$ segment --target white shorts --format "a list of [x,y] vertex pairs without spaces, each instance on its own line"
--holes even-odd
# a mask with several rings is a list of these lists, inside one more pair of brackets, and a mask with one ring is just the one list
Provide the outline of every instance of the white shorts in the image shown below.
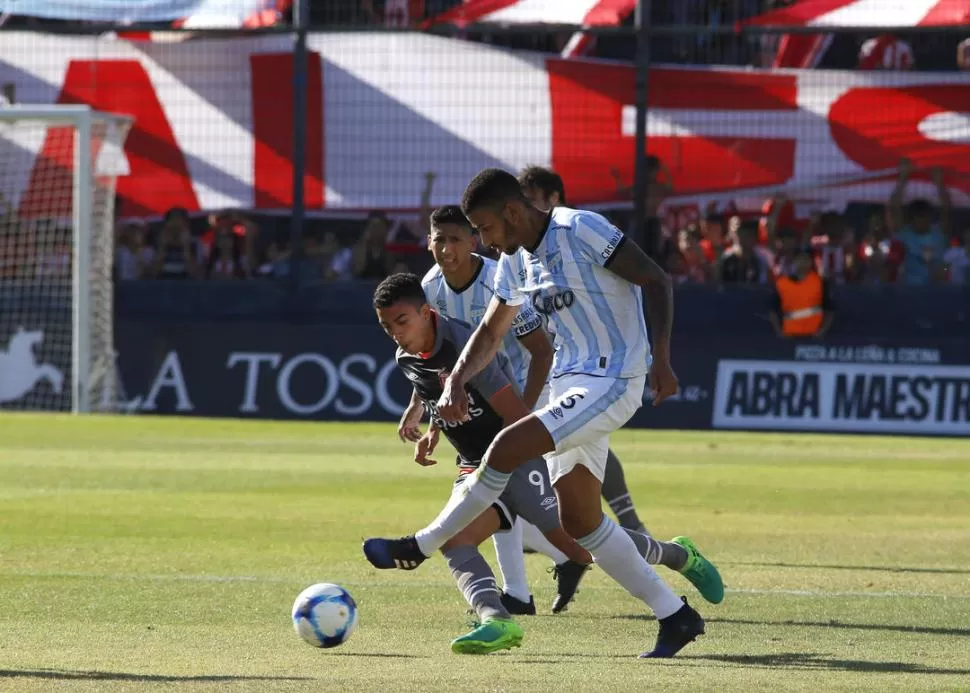
[[590,376],[583,374],[567,374],[551,380],[552,394],[549,403],[536,411],[536,415],[550,433],[555,445],[555,450],[545,455],[551,483],[555,484],[578,465],[585,466],[599,481],[603,480],[609,447],[609,435],[626,424],[641,405],[645,382],[645,376],[626,379]]

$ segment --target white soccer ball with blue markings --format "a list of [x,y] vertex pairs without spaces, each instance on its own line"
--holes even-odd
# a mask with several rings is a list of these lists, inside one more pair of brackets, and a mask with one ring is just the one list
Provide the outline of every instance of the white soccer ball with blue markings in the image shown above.
[[347,641],[357,627],[358,617],[357,605],[349,593],[339,585],[328,583],[317,583],[302,591],[295,600],[292,610],[292,616],[294,627],[298,635],[307,643],[317,648],[333,648]]

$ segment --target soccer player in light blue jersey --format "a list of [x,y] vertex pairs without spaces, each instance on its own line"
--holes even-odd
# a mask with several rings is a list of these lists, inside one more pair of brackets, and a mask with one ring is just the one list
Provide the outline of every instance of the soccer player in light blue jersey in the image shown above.
[[[503,430],[495,439],[463,496],[409,540],[383,540],[383,550],[409,560],[408,551],[430,555],[495,501],[518,466],[542,454],[558,497],[563,528],[583,546],[606,573],[653,610],[660,623],[656,644],[644,657],[671,657],[705,631],[702,617],[671,590],[640,554],[633,539],[602,512],[600,493],[609,445],[609,434],[624,425],[641,405],[648,371],[656,405],[677,392],[678,382],[670,363],[670,341],[673,312],[672,284],[668,275],[606,219],[595,213],[558,207],[546,213],[529,204],[513,174],[497,169],[485,169],[467,185],[461,207],[486,246],[503,252],[496,275],[496,295],[446,381],[437,409],[444,422],[465,420],[469,408],[464,384],[490,362],[525,302],[549,316],[556,336],[550,402]],[[724,591],[717,570],[690,545],[690,565],[703,574],[702,592]],[[653,340],[652,356],[643,309],[645,297]]]
[[[498,262],[475,253],[477,239],[467,219],[456,204],[437,209],[430,217],[429,249],[436,263],[423,278],[422,285],[429,304],[440,314],[466,322],[475,327],[480,323],[494,294],[494,278]],[[530,546],[553,560],[552,572],[557,582],[557,593],[552,606],[553,613],[566,609],[589,565],[572,561],[549,541],[538,528],[519,517],[510,531],[493,534],[493,540],[504,584],[502,603],[513,615],[535,615],[536,609],[528,584],[523,553],[523,533],[527,538]],[[527,407],[531,410],[548,400],[547,380],[553,357],[552,345],[544,329],[541,317],[528,305],[523,305],[503,342],[502,351],[508,359],[519,390]],[[415,393],[399,425],[399,435],[404,439],[414,441],[420,436],[419,426],[424,408]],[[537,484],[552,489],[546,475]]]
[[[620,526],[630,530],[647,533],[645,526],[639,517],[633,502],[620,461],[611,449],[607,457],[601,492],[602,496],[614,513]],[[552,170],[537,166],[530,166],[519,173],[518,180],[526,196],[533,205],[545,213],[556,207],[567,206],[566,192],[561,177]],[[669,566],[679,570],[680,565],[674,564]]]

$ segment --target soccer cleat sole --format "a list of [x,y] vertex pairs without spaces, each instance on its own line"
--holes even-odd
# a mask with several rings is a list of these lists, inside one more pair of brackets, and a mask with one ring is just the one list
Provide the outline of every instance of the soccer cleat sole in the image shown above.
[[522,636],[510,636],[499,641],[490,643],[479,641],[469,641],[453,642],[451,646],[452,652],[456,654],[479,655],[485,655],[500,651],[521,647]]

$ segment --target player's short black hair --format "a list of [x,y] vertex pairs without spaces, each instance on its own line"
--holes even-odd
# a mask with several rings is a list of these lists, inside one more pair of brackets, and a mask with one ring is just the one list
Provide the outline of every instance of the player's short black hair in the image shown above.
[[421,283],[421,279],[414,273],[396,273],[389,276],[380,283],[375,290],[373,298],[373,308],[378,309],[384,309],[402,301],[410,302],[417,306],[424,305],[427,301]]
[[560,175],[550,169],[538,166],[528,166],[519,173],[518,180],[522,188],[527,189],[533,188],[541,191],[547,198],[554,193],[558,193],[560,203],[566,206],[566,197],[563,180]]
[[437,209],[431,214],[430,221],[432,229],[445,224],[453,224],[464,228],[473,232],[472,226],[458,205],[445,205]]
[[509,201],[526,201],[524,194],[517,178],[509,172],[499,169],[492,168],[483,170],[477,174],[467,186],[462,196],[461,207],[462,212],[467,216],[476,210],[485,207],[499,208]]

